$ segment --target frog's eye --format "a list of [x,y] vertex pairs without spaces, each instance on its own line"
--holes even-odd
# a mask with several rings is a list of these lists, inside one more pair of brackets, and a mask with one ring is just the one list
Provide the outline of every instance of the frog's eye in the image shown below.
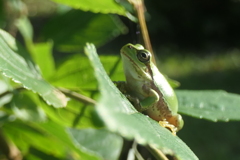
[[149,62],[151,54],[150,56],[150,53],[144,50],[140,50],[137,52],[137,56],[140,61],[144,63]]
[[126,46],[130,49],[134,48],[131,46],[133,45],[131,45]]

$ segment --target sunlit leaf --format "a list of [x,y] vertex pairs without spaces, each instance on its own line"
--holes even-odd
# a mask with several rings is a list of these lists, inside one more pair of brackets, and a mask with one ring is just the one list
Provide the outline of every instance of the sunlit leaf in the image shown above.
[[200,90],[196,91],[192,90],[179,90],[176,92],[179,102],[179,112],[188,115],[198,118],[202,118],[213,121],[223,121],[236,120],[240,120],[240,95],[226,92],[221,90]]
[[66,106],[67,100],[65,96],[59,91],[52,86],[50,84],[43,80],[41,76],[35,68],[34,64],[29,61],[25,61],[25,59],[18,54],[22,53],[20,54],[26,54],[26,52],[22,47],[18,47],[14,39],[9,34],[2,30],[0,30],[0,70],[2,74],[10,78],[14,81],[18,83],[20,83],[26,88],[38,93],[38,94],[42,96],[45,101],[49,104],[53,105],[55,107],[61,107]]
[[[104,129],[83,129],[79,130],[75,129],[69,129],[68,131],[70,134],[73,140],[78,147],[93,153],[97,155],[103,159],[116,160],[117,160],[120,154],[121,149],[123,142],[121,137],[116,135],[116,134],[111,133],[108,131]],[[103,146],[107,146],[108,147],[103,147]]]
[[92,73],[93,73],[93,71],[91,67],[89,67],[89,62],[87,59],[87,57],[80,54],[76,54],[76,55],[70,57],[60,64],[60,65],[57,69],[53,77],[51,77],[50,82],[56,86],[59,86],[76,90],[77,89],[96,89],[96,80],[93,74],[89,74]]
[[42,74],[44,78],[48,78],[52,76],[55,72],[55,65],[54,60],[52,54],[52,48],[53,44],[50,42],[46,42],[48,43],[38,43],[34,45],[33,51],[32,55],[34,60],[38,65],[40,68]]
[[115,2],[115,0],[99,0],[95,1],[77,0],[70,0],[72,1],[66,0],[51,0],[58,3],[67,5],[72,7],[76,9],[80,9],[85,11],[89,11],[97,13],[113,13],[122,15],[126,15],[126,11],[122,6]]

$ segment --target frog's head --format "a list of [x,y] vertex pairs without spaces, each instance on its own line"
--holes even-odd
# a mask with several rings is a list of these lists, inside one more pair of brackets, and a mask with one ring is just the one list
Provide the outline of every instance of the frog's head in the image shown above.
[[120,51],[123,62],[124,70],[127,79],[130,78],[133,80],[151,80],[150,65],[152,56],[150,52],[143,47],[142,45],[138,44],[134,45],[132,44],[128,44],[124,46],[123,46]]

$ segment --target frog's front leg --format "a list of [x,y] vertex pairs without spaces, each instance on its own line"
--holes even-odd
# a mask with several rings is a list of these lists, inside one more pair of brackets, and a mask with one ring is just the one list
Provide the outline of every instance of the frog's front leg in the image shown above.
[[155,90],[151,89],[150,90],[149,88],[145,90],[145,94],[146,92],[147,94],[146,98],[143,99],[139,101],[139,105],[137,106],[135,106],[138,111],[141,112],[142,112],[148,109],[152,106],[159,101],[159,96],[157,92]]
[[131,95],[128,87],[126,82],[124,81],[114,81],[114,83],[116,86],[121,92],[121,93],[125,95],[126,97],[133,105],[139,112],[144,112],[142,111],[146,110],[159,100],[159,98],[158,93],[154,90],[147,87],[146,86],[142,87],[145,94],[148,94],[143,96],[145,96],[145,98],[140,100],[139,98],[133,95]]
[[132,103],[135,108],[140,105],[139,100],[138,98],[134,97],[129,94],[128,87],[125,81],[114,81],[114,83],[119,90],[120,90],[122,94],[124,94],[127,99]]
[[113,81],[113,82],[116,86],[121,92],[121,93],[125,95],[127,92],[127,85],[125,81]]

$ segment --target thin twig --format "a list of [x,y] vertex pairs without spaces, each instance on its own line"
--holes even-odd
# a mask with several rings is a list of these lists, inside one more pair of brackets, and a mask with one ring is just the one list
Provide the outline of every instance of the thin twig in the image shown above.
[[150,51],[152,54],[153,55],[152,58],[153,63],[156,64],[156,63],[153,50],[151,44],[151,42],[149,36],[147,27],[144,13],[145,11],[144,3],[143,0],[129,0],[130,3],[132,3],[137,13],[137,16],[138,18],[141,31],[144,44],[146,49]]
[[79,113],[77,115],[74,119],[72,126],[74,129],[76,127],[79,122],[81,117],[83,116],[86,109],[87,109],[87,105],[85,103],[84,106],[81,108],[80,109]]
[[90,98],[85,96],[73,91],[63,88],[57,88],[66,95],[79,101],[86,104],[91,104],[95,105],[96,103],[96,101]]
[[162,151],[152,146],[149,145],[146,147],[157,160],[169,160]]
[[[73,91],[63,88],[58,88],[59,90],[68,96],[77,100],[86,104],[91,104],[95,105],[96,103],[96,101],[90,98],[85,96]],[[13,91],[18,91],[25,90],[25,88],[23,87],[18,87],[16,88],[12,89],[14,90],[10,90],[3,92],[4,93],[0,94],[0,98],[6,95],[15,92]]]
[[132,146],[132,147],[134,150],[135,156],[136,156],[138,160],[144,160],[144,159],[138,151],[137,148],[137,142],[138,141],[134,140]]
[[6,157],[9,160],[22,160],[22,156],[21,153],[15,145],[11,142],[7,141],[5,136],[3,134],[0,128],[0,151],[2,151],[2,152]]

